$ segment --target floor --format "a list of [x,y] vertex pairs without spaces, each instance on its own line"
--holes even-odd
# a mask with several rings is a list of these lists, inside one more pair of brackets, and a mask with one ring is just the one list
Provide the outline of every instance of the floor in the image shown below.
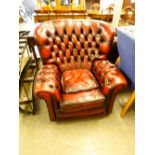
[[70,120],[62,122],[50,122],[47,110],[46,105],[43,100],[39,100],[37,105],[38,109],[36,115],[20,113],[19,116],[19,151],[20,155],[35,155],[33,154],[42,155],[134,155],[135,123],[134,108],[132,107],[128,112],[124,119],[121,118],[119,114],[120,114],[121,107],[119,103],[120,99],[118,95],[112,114],[107,117],[101,118],[102,117],[96,118],[82,119],[74,120]]

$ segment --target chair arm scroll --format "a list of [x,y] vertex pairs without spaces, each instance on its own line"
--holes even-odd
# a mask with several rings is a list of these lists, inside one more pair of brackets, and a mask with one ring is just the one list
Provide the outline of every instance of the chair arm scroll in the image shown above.
[[112,91],[116,93],[117,92],[121,89],[127,86],[127,81],[125,77],[121,71],[113,64],[111,63],[107,60],[103,61],[95,61],[93,65],[93,72],[100,85],[101,88],[105,96],[107,96],[111,91],[112,93]]
[[46,100],[47,96],[56,96],[54,97],[58,100],[56,101],[60,101],[60,92],[61,88],[60,83],[60,73],[57,67],[58,66],[51,64],[53,65],[45,65],[39,70],[37,75],[36,76],[34,86],[34,93],[35,97],[39,98],[44,99]]

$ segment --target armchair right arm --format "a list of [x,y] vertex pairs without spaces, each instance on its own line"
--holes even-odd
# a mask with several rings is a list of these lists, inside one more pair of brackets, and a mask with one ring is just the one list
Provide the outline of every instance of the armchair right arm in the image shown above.
[[123,88],[127,86],[127,81],[125,77],[119,69],[113,64],[112,64],[107,60],[104,61],[98,60],[94,62],[93,67],[93,72],[96,78],[97,79],[100,86],[104,95],[109,99],[108,102],[108,112],[109,114],[112,110],[113,105],[114,103],[114,99],[116,96],[117,92],[121,90]]

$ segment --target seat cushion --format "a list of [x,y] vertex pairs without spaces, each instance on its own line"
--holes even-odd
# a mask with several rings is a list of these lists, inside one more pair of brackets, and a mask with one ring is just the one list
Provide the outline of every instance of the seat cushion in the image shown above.
[[87,91],[83,92],[73,93],[66,94],[62,94],[62,97],[60,103],[60,111],[63,112],[73,112],[86,110],[100,108],[104,108],[105,106],[105,97],[101,91],[100,89],[96,89]]
[[73,93],[82,91],[86,91],[98,88],[99,86],[95,78],[91,72],[87,69],[78,69],[76,70],[70,70],[63,72],[61,79],[61,83],[63,90],[64,93]]

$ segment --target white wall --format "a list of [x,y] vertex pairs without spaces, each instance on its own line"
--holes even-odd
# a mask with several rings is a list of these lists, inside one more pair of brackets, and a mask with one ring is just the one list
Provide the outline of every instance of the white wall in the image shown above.
[[110,5],[115,3],[115,0],[100,0],[100,12],[103,13],[103,9],[104,10]]

